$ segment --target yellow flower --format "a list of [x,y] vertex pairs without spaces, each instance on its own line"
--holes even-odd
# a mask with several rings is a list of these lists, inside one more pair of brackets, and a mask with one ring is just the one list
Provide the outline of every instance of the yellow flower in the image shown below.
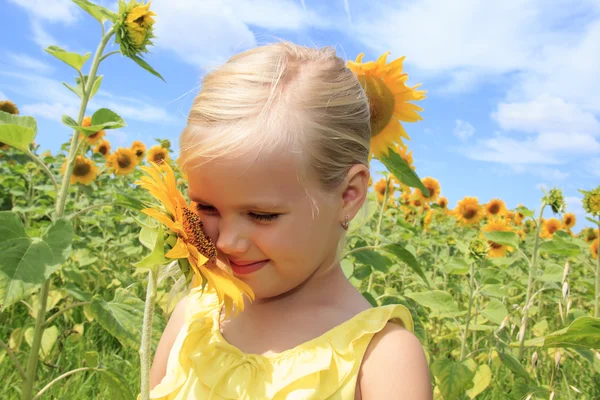
[[[87,142],[91,145],[96,145],[100,143],[103,139],[105,135],[105,131],[104,130],[100,130],[100,131],[95,132],[87,136],[82,132],[80,132],[80,140],[84,140]],[[91,126],[91,117],[87,116],[82,120],[82,126],[86,127]]]
[[432,221],[434,213],[434,211],[433,209],[429,209],[426,214],[423,222],[425,230],[428,230],[428,228]]
[[150,163],[155,163],[161,165],[169,162],[169,155],[168,150],[159,145],[154,145],[156,146],[151,147],[147,154],[147,161]]
[[413,193],[410,198],[410,200],[409,204],[413,207],[417,208],[418,209],[423,209],[426,203],[425,202],[423,196],[417,193]]
[[127,175],[133,172],[137,165],[137,161],[134,153],[130,149],[121,147],[116,150],[110,157],[109,167],[114,170],[115,175]]
[[556,218],[551,218],[543,221],[540,237],[545,238],[552,238],[552,237],[554,233],[562,228],[562,224],[561,221]]
[[591,244],[590,246],[590,250],[594,259],[597,259],[599,255],[599,247],[600,239],[596,238]]
[[594,240],[600,236],[599,231],[599,229],[594,230],[593,228],[589,227],[588,228],[581,229],[583,230],[579,233],[578,237],[583,238],[583,239],[586,243],[590,243]]
[[[78,183],[85,185],[89,185],[93,183],[97,177],[99,173],[98,169],[95,165],[92,160],[81,155],[77,155],[75,160],[75,164],[70,178],[70,184],[72,185]],[[67,165],[67,161],[66,159],[62,166],[61,170],[62,174],[65,174]]]
[[411,168],[411,169],[415,170],[415,166],[413,164],[414,162],[412,152],[413,151],[409,151],[407,146],[403,144],[401,145],[396,145],[394,149],[396,153],[400,155],[400,156]]
[[[500,257],[505,257],[507,252],[512,252],[514,249],[511,247],[494,242],[488,240],[489,248],[488,252],[488,256],[493,258]],[[496,218],[489,221],[482,229],[483,232],[491,232],[495,231],[508,232],[512,231],[509,227],[505,221],[498,218]]]
[[505,203],[500,199],[492,199],[490,202],[485,205],[486,214],[491,217],[502,216],[506,216],[507,214],[507,209]]
[[574,213],[565,213],[563,216],[563,221],[564,227],[569,229],[573,227],[576,223],[576,217]]
[[419,85],[412,87],[406,86],[407,74],[402,72],[404,57],[395,60],[387,64],[388,53],[383,54],[377,61],[362,62],[364,54],[359,54],[355,61],[348,61],[347,66],[357,77],[368,98],[371,115],[371,154],[378,157],[389,152],[389,148],[402,143],[402,137],[410,139],[400,121],[409,122],[415,122],[423,118],[417,112],[423,109],[409,102],[425,99],[425,91],[415,90]]
[[484,212],[482,206],[478,203],[478,199],[475,197],[466,197],[459,201],[457,206],[452,212],[458,220],[459,223],[463,225],[472,225],[477,223],[484,217]]
[[164,256],[171,259],[188,260],[193,276],[192,283],[194,287],[206,284],[208,289],[216,292],[220,301],[224,303],[227,315],[231,313],[234,305],[237,314],[244,309],[243,294],[247,295],[253,302],[254,294],[250,286],[234,276],[230,266],[220,260],[215,245],[205,236],[200,218],[193,210],[194,202],[188,205],[184,197],[177,188],[175,176],[169,164],[162,166],[152,163],[150,167],[142,166],[142,171],[148,176],[143,176],[136,184],[145,189],[162,204],[161,208],[148,208],[141,211],[165,225],[177,237],[177,241]]
[[438,201],[437,202],[438,205],[445,210],[447,210],[448,203],[448,199],[445,197],[440,197]]
[[138,163],[142,161],[145,155],[146,149],[146,148],[145,144],[140,141],[134,141],[131,146],[131,149],[134,153],[138,162]]
[[16,104],[9,100],[2,100],[4,101],[0,101],[0,111],[3,111],[9,114],[16,115],[20,114]]
[[110,142],[107,141],[107,140],[103,140],[95,147],[94,152],[102,154],[105,158],[109,156],[111,148]]
[[600,185],[592,191],[586,191],[580,190],[584,195],[583,202],[583,206],[585,211],[595,216],[600,216]]
[[521,229],[517,230],[516,232],[519,236],[521,241],[524,241],[526,239],[526,235],[524,231]]
[[152,44],[154,19],[155,13],[149,10],[150,2],[146,4],[134,0],[127,3],[124,1],[119,1],[119,20],[115,23],[116,41],[120,46],[122,53],[128,57],[132,57],[148,51],[147,46]]
[[[513,221],[514,225],[518,226],[522,225],[523,221],[525,218],[524,214],[516,210],[515,210],[514,214],[514,218]],[[519,204],[518,207],[520,207],[523,205]]]
[[429,197],[424,197],[427,201],[431,202],[435,202],[439,196],[441,192],[441,190],[439,182],[435,179],[431,177],[427,177],[422,180],[423,185],[429,190]]

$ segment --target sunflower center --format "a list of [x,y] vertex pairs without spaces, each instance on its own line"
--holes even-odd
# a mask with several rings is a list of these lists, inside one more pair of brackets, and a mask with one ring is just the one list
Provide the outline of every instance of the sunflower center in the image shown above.
[[392,118],[395,106],[395,101],[394,96],[383,80],[372,76],[365,76],[366,92],[368,99],[370,111],[370,116],[371,136],[374,137],[378,135],[388,124]]
[[102,154],[102,155],[106,155],[108,153],[108,149],[106,145],[102,145],[98,148],[98,152]]
[[143,150],[139,149],[135,152],[136,157],[138,157],[138,158],[143,156],[144,153]]
[[159,152],[159,153],[154,154],[153,159],[154,162],[158,164],[160,164],[165,159],[165,155],[163,152]]
[[203,224],[200,219],[199,216],[192,212],[189,208],[185,207],[183,210],[183,223],[184,229],[188,237],[188,242],[194,246],[201,254],[210,259],[216,258],[217,254],[216,248],[210,239],[206,237],[203,231]]
[[488,242],[491,248],[495,249],[499,249],[502,248],[502,245],[495,242],[489,241]]
[[92,140],[97,138],[99,133],[101,132],[99,131],[94,133],[93,133],[87,137],[89,138],[87,139],[92,139]]
[[567,225],[571,225],[572,223],[573,222],[571,217],[567,217],[565,220],[565,224]]
[[500,206],[498,204],[494,203],[495,204],[491,204],[489,208],[489,212],[492,214],[497,214],[500,210]]
[[132,165],[132,160],[128,156],[124,154],[120,154],[118,158],[117,159],[117,163],[119,167],[124,169]]
[[463,217],[466,219],[471,219],[475,217],[477,213],[477,210],[469,207],[470,208],[466,208],[463,213]]
[[548,229],[549,233],[553,234],[554,233],[558,230],[558,226],[554,225],[550,225]]
[[85,176],[90,172],[91,168],[91,166],[87,163],[76,163],[76,164],[73,170],[73,175],[78,176]]

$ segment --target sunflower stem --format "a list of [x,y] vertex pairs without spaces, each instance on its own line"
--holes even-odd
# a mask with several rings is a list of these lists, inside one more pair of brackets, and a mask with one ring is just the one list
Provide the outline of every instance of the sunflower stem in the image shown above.
[[471,263],[470,270],[470,276],[469,285],[470,289],[469,294],[469,299],[466,318],[465,324],[465,328],[463,332],[461,347],[460,358],[461,362],[464,358],[466,350],[466,344],[468,339],[469,331],[469,327],[474,296],[474,288],[475,282],[474,278],[475,268],[475,263]]
[[[382,225],[386,202],[387,202],[389,185],[389,175],[386,179],[386,185],[383,200],[380,209],[379,218],[376,232],[376,236],[375,243],[372,247],[378,247],[380,243],[379,235],[380,235]],[[374,279],[374,271],[371,271],[369,278],[367,289],[367,292],[370,292],[372,290]]]
[[534,280],[536,273],[538,250],[540,242],[540,235],[542,224],[541,222],[544,209],[547,204],[542,202],[536,225],[535,239],[532,257],[529,267],[528,288],[527,286],[526,298],[523,313],[522,325],[519,332],[519,358],[522,357],[524,350],[524,343],[526,334],[528,319],[528,315],[534,284]]
[[[45,320],[46,306],[51,282],[50,278],[43,283],[39,293],[39,300],[35,322],[35,327],[26,369],[26,377],[23,381],[21,392],[21,400],[31,400],[36,377],[40,346],[45,327]],[[65,172],[63,176],[60,188],[57,194],[55,213],[55,218],[60,218],[64,215],[66,200],[68,196],[71,175],[73,171],[75,158],[78,150],[79,132],[75,130],[71,139]],[[82,98],[77,121],[78,126],[82,123],[89,99],[89,95],[100,61],[103,52],[108,42],[114,33],[114,27],[111,27],[105,35],[103,36],[94,56],[90,69],[87,82],[82,82],[82,86],[86,86],[84,94]]]
[[152,323],[157,292],[157,278],[158,274],[156,270],[150,269],[148,276],[148,280],[144,312],[141,343],[139,351],[141,367],[141,389],[140,400],[150,400],[150,379],[151,357],[152,327]]
[[[595,280],[595,299],[594,316],[599,319],[600,315],[600,254],[599,254],[596,261]],[[600,216],[599,219],[598,224],[599,232],[600,230]]]

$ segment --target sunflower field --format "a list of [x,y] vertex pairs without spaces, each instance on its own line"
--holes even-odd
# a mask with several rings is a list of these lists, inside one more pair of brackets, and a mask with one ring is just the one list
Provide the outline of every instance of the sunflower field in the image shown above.
[[[75,82],[64,86],[82,100],[79,115],[62,117],[72,136],[55,155],[36,145],[37,125],[33,117],[20,115],[18,106],[7,100],[0,101],[0,371],[2,399],[123,399],[148,398],[148,371],[154,349],[177,300],[171,293],[191,265],[175,258],[176,238],[150,217],[149,208],[158,207],[149,175],[168,181],[172,188],[186,194],[186,181],[177,164],[170,142],[159,138],[115,148],[106,138],[105,131],[126,126],[118,111],[101,108],[88,113],[87,104],[101,86],[101,62],[119,52],[158,78],[162,77],[142,58],[152,39],[153,14],[146,3],[121,2],[118,14],[85,0],[74,1],[102,26],[102,38],[92,58],[51,46],[46,50],[79,74]],[[373,306],[402,303],[412,312],[416,334],[426,350],[436,399],[600,399],[600,187],[581,189],[588,227],[575,233],[576,216],[566,210],[562,192],[555,188],[541,194],[535,210],[521,206],[510,210],[500,197],[482,205],[476,197],[466,196],[451,208],[437,179],[418,175],[403,127],[392,115],[403,114],[402,122],[417,122],[419,108],[409,101],[424,99],[424,92],[404,85],[401,59],[387,63],[385,55],[375,62],[362,63],[362,56],[347,64],[367,91],[388,93],[380,88],[401,84],[403,95],[370,99],[373,117],[373,155],[388,169],[373,181],[363,213],[352,222],[341,262],[345,275]],[[117,52],[105,52],[106,44],[113,39],[121,46]],[[554,215],[544,219],[546,209]]]

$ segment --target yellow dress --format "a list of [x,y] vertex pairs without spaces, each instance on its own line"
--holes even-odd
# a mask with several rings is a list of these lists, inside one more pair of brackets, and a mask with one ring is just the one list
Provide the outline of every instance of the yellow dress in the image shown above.
[[151,399],[172,400],[194,399],[205,400],[221,400],[225,399],[246,400],[274,399],[279,400],[353,400],[361,361],[373,336],[384,328],[388,321],[399,323],[412,332],[414,328],[411,315],[407,308],[401,305],[387,305],[365,310],[320,336],[290,349],[274,355],[247,354],[226,341],[220,331],[218,319],[221,309],[215,294],[207,291],[201,297],[198,291],[192,291],[186,310],[185,322],[170,352],[166,376],[151,392]]

